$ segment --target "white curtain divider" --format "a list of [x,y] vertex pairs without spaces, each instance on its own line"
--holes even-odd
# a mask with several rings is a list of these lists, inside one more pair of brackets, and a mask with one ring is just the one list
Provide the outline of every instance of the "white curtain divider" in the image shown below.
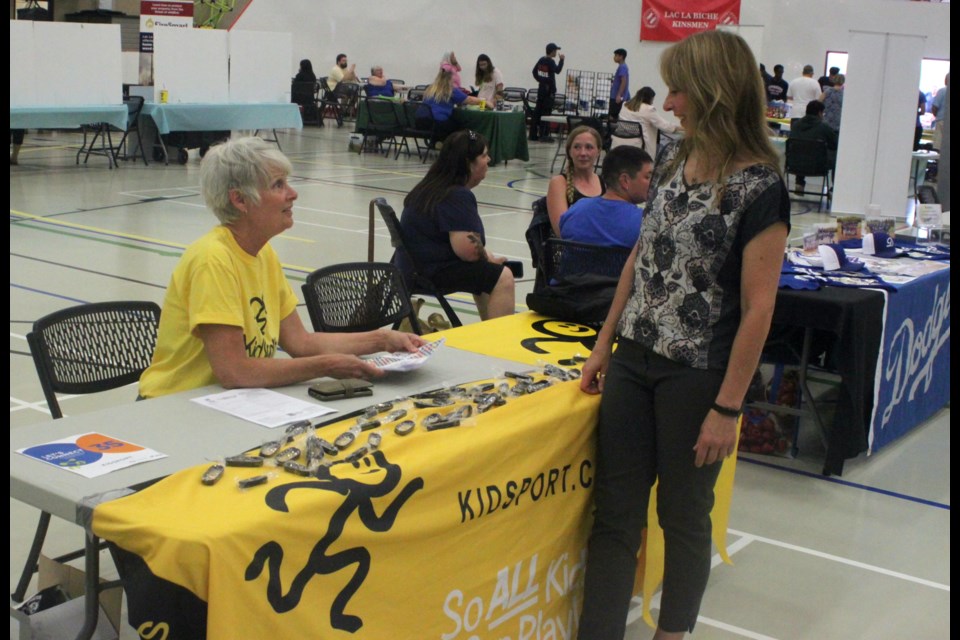
[[926,43],[923,35],[868,32],[851,30],[848,69],[848,82],[845,86],[832,211],[839,213],[863,214],[868,204],[879,204],[883,215],[905,217],[914,130],[921,61]]

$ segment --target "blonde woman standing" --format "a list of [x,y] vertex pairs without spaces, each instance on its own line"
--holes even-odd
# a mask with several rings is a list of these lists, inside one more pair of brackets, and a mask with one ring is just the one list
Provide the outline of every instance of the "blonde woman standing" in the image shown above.
[[663,107],[678,117],[687,135],[663,148],[649,192],[639,240],[625,266],[609,314],[582,372],[581,390],[603,394],[599,416],[595,484],[595,518],[589,542],[579,640],[623,640],[651,488],[658,479],[657,511],[665,542],[663,588],[655,640],[678,640],[694,628],[710,571],[713,492],[723,459],[736,452],[738,416],[770,326],[789,224],[789,199],[765,125],[765,93],[754,57],[743,38],[720,30],[697,33],[664,51],[660,70],[669,92]]

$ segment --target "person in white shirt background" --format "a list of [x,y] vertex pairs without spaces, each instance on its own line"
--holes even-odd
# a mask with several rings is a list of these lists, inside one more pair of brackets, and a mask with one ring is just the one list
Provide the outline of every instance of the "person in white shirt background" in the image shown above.
[[788,99],[792,104],[790,112],[790,117],[802,117],[806,112],[806,106],[808,102],[818,99],[822,91],[819,82],[813,78],[814,70],[812,65],[804,65],[802,75],[790,82],[787,94]]
[[487,107],[492,108],[495,106],[498,98],[502,97],[504,87],[503,78],[501,72],[495,68],[490,57],[486,54],[480,54],[477,59],[475,74],[475,83],[478,90],[477,97],[482,100],[485,100]]
[[650,86],[644,86],[635,94],[633,98],[624,104],[619,116],[620,121],[631,121],[640,123],[642,130],[642,138],[619,138],[615,136],[612,138],[611,149],[624,144],[643,148],[651,157],[655,158],[658,150],[658,132],[673,133],[680,131],[681,127],[678,123],[669,121],[663,117],[653,104],[656,93]]

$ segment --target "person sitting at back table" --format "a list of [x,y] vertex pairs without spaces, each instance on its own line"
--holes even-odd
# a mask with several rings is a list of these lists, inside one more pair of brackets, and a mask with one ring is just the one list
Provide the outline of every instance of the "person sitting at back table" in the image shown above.
[[477,96],[480,100],[486,101],[486,105],[490,108],[495,107],[498,99],[502,98],[503,94],[504,84],[501,72],[495,68],[490,57],[486,54],[479,54],[477,61],[475,75],[475,81],[478,89]]
[[[805,117],[799,119],[795,119],[791,127],[789,139],[814,140],[820,140],[826,143],[828,151],[828,158],[832,168],[836,160],[836,153],[838,146],[838,137],[837,132],[823,122],[824,104],[816,99],[807,104]],[[805,176],[797,176],[795,190],[796,194],[801,195],[805,187]]]
[[294,78],[294,82],[315,82],[317,78],[313,70],[311,61],[308,59],[301,59],[298,72]]
[[[443,291],[467,291],[473,294],[482,320],[513,314],[515,306],[515,286],[513,273],[505,264],[506,258],[495,256],[485,246],[484,226],[478,211],[476,198],[471,191],[485,178],[490,159],[485,138],[470,129],[451,134],[426,175],[405,198],[400,224],[410,242],[407,248],[429,279]],[[410,270],[401,257],[396,265],[404,274]]]
[[457,88],[462,88],[460,73],[462,69],[453,51],[444,52],[440,65],[441,70],[449,71],[452,75],[452,85]]
[[622,146],[611,150],[604,158],[601,177],[606,188],[605,193],[599,197],[579,199],[560,219],[560,239],[605,246],[631,248],[635,245],[640,232],[643,211],[638,205],[646,200],[649,185],[653,170],[653,160],[644,150],[630,146]]
[[293,80],[291,95],[291,102],[301,105],[303,114],[308,117],[315,117],[316,106],[315,99],[317,78],[312,68],[312,62],[308,59],[304,59],[300,61],[299,70]]
[[550,179],[546,196],[546,206],[552,230],[555,236],[560,236],[560,219],[573,203],[582,198],[602,195],[605,189],[602,180],[595,174],[595,168],[602,145],[601,135],[594,128],[583,125],[575,128],[569,133],[566,143],[566,161],[563,173]]
[[[385,373],[357,356],[382,351],[415,351],[426,342],[418,336],[385,329],[358,333],[314,333],[306,331],[297,312],[298,302],[268,241],[293,225],[293,204],[299,194],[287,182],[292,164],[278,149],[258,138],[239,138],[211,147],[201,162],[200,184],[202,197],[221,223],[186,249],[171,277],[164,300],[156,347],[151,365],[140,377],[139,395],[146,399],[218,383],[225,388],[278,387],[324,376],[339,378],[377,378]],[[291,357],[273,358],[279,346]]]
[[355,83],[359,82],[355,72],[355,64],[348,66],[347,54],[341,53],[336,57],[336,63],[331,69],[328,75],[327,80],[328,88],[332,91],[340,82]]
[[371,69],[371,74],[367,81],[366,91],[367,97],[394,97],[395,95],[393,84],[390,80],[385,78],[382,66],[373,66]]
[[454,107],[461,104],[476,105],[480,103],[480,99],[469,95],[453,85],[453,73],[446,69],[440,69],[433,83],[424,91],[423,100],[416,113],[416,128],[421,129],[432,129],[434,133],[434,141],[442,141],[449,135],[456,130],[456,125],[452,118]]
[[618,119],[625,122],[639,122],[642,129],[642,138],[619,138],[614,135],[612,138],[611,149],[622,145],[630,145],[644,149],[651,157],[655,158],[658,150],[658,138],[661,131],[667,133],[675,133],[681,130],[680,124],[672,123],[663,117],[653,104],[656,93],[651,87],[645,86],[640,89],[631,100],[625,103]]

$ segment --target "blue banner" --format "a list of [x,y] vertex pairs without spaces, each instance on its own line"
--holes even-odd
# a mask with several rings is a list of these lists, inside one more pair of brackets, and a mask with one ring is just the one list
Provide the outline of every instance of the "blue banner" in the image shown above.
[[882,349],[877,371],[877,393],[870,439],[870,452],[879,450],[934,414],[950,400],[950,269],[945,269],[936,273],[924,276],[888,295]]

